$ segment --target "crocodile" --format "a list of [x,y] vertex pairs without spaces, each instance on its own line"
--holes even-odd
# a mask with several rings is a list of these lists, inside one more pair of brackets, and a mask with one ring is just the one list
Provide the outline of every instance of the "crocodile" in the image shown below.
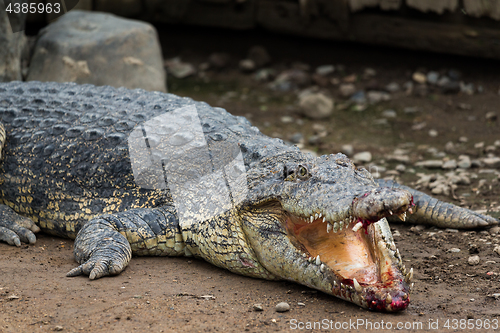
[[66,276],[88,275],[92,280],[124,271],[132,256],[194,256],[238,274],[271,280],[290,280],[355,303],[370,310],[399,311],[408,308],[412,286],[413,270],[405,267],[390,231],[388,220],[404,220],[414,223],[430,223],[441,227],[474,228],[498,224],[498,220],[433,198],[423,193],[393,182],[374,179],[366,169],[356,167],[344,154],[333,154],[316,157],[278,139],[265,136],[245,118],[231,115],[226,110],[171,94],[67,83],[11,82],[0,84],[0,141],[2,145],[0,175],[0,240],[12,245],[33,244],[40,229],[49,234],[74,239],[74,255],[79,266],[68,272]]

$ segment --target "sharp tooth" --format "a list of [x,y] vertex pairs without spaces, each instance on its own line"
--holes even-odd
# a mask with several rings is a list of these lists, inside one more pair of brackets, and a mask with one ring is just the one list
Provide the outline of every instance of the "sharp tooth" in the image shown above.
[[406,274],[405,279],[407,283],[411,282],[411,281],[413,277],[413,268],[411,268],[409,272]]
[[312,215],[310,217],[310,223],[312,223],[314,219]]
[[337,287],[337,283],[338,282],[334,281],[334,286]]
[[386,300],[385,300],[388,305],[392,303],[392,298],[390,294],[387,294]]
[[342,230],[344,226],[344,221],[340,221],[339,224],[339,230]]
[[362,288],[356,279],[357,278],[353,278],[353,285],[355,290],[359,293],[361,293],[363,289]]
[[357,232],[363,225],[363,223],[361,222],[359,222],[351,229],[355,232]]
[[323,264],[320,265],[320,270],[321,272],[325,272],[326,268],[327,267]]
[[327,233],[329,233],[330,232],[332,228],[331,224],[327,223]]
[[408,209],[408,212],[411,214],[413,214],[413,211],[411,207]]
[[318,218],[321,218],[322,217],[322,213],[319,213]]
[[315,263],[319,266],[321,263],[320,257],[321,256],[317,255]]
[[309,257],[308,260],[310,263],[314,260],[313,259],[312,257]]
[[316,212],[315,217],[316,220],[318,218],[318,214]]
[[401,221],[405,221],[406,219],[406,212],[403,213],[398,215],[398,217],[399,217]]
[[326,218],[324,216],[322,222],[323,220],[323,224],[326,220]]
[[392,215],[393,215],[393,213],[390,209],[389,211],[389,214]]
[[306,253],[302,253],[302,255],[304,258],[307,257]]
[[333,226],[333,230],[336,234],[339,229],[339,225],[336,221]]
[[413,290],[414,286],[414,283],[411,283],[410,290]]

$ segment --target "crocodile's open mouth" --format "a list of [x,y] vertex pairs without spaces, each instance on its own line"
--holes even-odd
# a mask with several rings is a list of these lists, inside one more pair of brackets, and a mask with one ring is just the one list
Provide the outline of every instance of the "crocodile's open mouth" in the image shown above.
[[289,213],[286,222],[286,228],[292,242],[302,254],[303,258],[311,264],[318,266],[318,274],[328,275],[332,277],[333,282],[332,293],[342,298],[364,304],[369,308],[392,311],[406,308],[409,302],[409,286],[413,273],[412,269],[407,273],[392,239],[381,235],[376,223],[387,216],[395,215],[404,221],[407,213],[412,213],[412,200],[392,210],[380,211],[370,217],[349,216],[340,221],[333,222],[328,220],[320,213],[305,217]]

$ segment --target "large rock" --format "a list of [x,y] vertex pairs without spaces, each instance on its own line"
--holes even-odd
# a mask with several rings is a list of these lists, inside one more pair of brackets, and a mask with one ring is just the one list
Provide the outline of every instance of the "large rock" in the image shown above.
[[21,72],[21,53],[26,40],[23,32],[26,16],[25,14],[16,14],[12,13],[9,20],[7,13],[4,9],[3,4],[0,4],[0,82],[5,82],[22,79]]
[[29,70],[27,80],[66,82],[89,83],[96,85],[109,85],[117,87],[142,88],[147,90],[166,91],[166,78],[160,48],[156,31],[151,25],[133,20],[119,18],[113,15],[74,10],[64,15],[57,21],[49,25],[40,32]]

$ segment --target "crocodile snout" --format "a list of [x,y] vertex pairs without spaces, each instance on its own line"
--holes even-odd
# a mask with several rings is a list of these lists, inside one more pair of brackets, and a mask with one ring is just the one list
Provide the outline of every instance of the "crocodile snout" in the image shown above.
[[359,220],[368,221],[372,223],[377,221],[382,218],[396,214],[398,216],[403,220],[405,220],[407,212],[412,213],[411,207],[414,206],[412,195],[407,191],[402,189],[388,188],[377,188],[354,199],[352,205],[353,213]]

